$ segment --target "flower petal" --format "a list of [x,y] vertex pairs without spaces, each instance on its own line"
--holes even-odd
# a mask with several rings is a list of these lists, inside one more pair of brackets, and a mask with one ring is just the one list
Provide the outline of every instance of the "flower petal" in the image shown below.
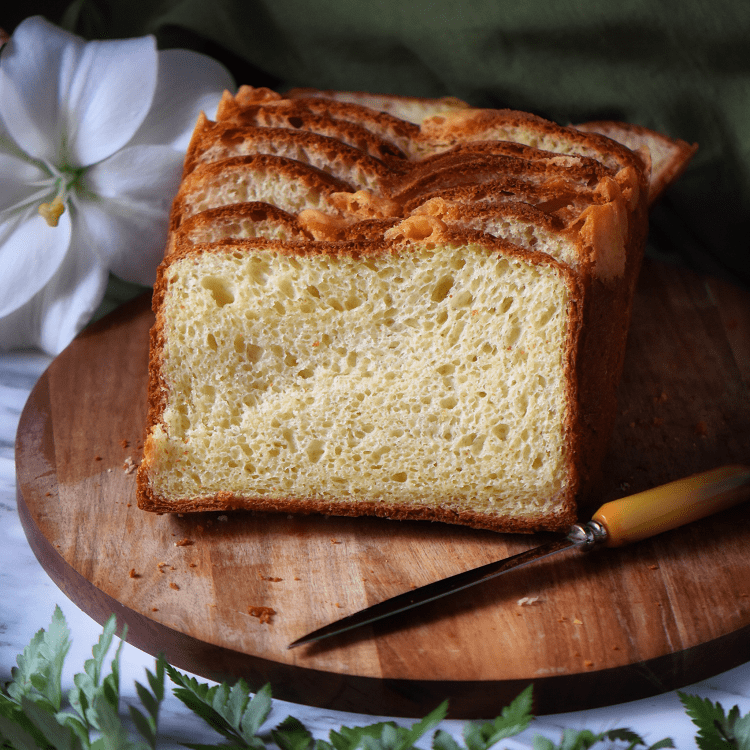
[[152,104],[157,78],[157,53],[154,38],[150,36],[126,40],[89,42],[85,46],[69,86],[64,112],[65,116],[64,131],[67,136],[65,160],[73,166],[88,166],[109,157],[120,149],[131,139],[146,117]]
[[20,158],[14,155],[0,151],[0,215],[15,205],[22,203],[46,188],[46,192],[54,193],[54,185],[50,175],[28,159]]
[[71,222],[69,212],[62,213],[57,227],[49,227],[33,206],[0,224],[0,266],[3,270],[2,294],[0,298],[0,317],[4,317],[26,303],[55,276],[64,260],[70,245],[71,235]]
[[182,151],[186,150],[198,116],[202,110],[209,117],[214,117],[219,101],[224,90],[234,90],[234,84],[230,73],[214,59],[193,51],[174,49],[159,52],[158,65],[158,80],[152,107],[147,117],[129,145],[142,144],[159,144],[170,145]]
[[48,284],[23,306],[9,315],[0,318],[0,349],[39,347],[49,354],[56,355],[65,348],[92,317],[104,296],[109,274],[97,261],[95,255],[83,247],[71,247],[58,273]]
[[[83,193],[75,197],[78,210],[76,232],[81,232],[80,241],[90,243],[111,271],[124,280],[136,283],[150,285],[154,282],[156,269],[164,254],[171,203],[178,187],[182,169],[183,154],[165,146],[136,146],[126,148],[92,168],[86,173]],[[87,197],[87,193],[95,194],[96,198]]]
[[60,104],[67,90],[68,81],[86,44],[82,40],[52,25],[39,16],[23,20],[0,53],[0,113],[13,139],[28,155],[53,163],[55,159],[60,137],[59,124]]

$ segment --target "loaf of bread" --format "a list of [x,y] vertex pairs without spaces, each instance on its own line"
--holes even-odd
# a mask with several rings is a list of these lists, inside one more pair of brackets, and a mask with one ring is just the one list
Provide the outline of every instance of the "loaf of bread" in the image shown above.
[[601,134],[558,125],[524,113],[473,109],[456,100],[423,100],[301,91],[286,96],[244,86],[235,97],[225,96],[215,122],[200,118],[187,154],[182,184],[174,201],[167,249],[154,290],[147,436],[138,478],[138,506],[158,513],[240,509],[433,520],[510,532],[564,529],[576,519],[579,501],[595,483],[613,423],[633,293],[646,237],[650,179],[649,158]]

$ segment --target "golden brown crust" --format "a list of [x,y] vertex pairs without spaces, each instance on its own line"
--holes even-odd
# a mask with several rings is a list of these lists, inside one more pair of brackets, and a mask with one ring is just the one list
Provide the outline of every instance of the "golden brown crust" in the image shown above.
[[506,140],[519,140],[519,134],[530,131],[536,134],[534,146],[549,151],[549,144],[566,143],[567,152],[595,158],[607,168],[617,170],[630,165],[640,172],[643,168],[642,162],[630,149],[602,135],[556,124],[533,114],[507,109],[492,110],[484,109],[472,109],[426,119],[420,127],[420,139],[439,144],[452,145],[469,141]]
[[226,237],[238,236],[232,232],[232,227],[240,225],[245,221],[255,224],[264,224],[275,227],[279,233],[287,234],[290,239],[311,239],[298,217],[268,203],[260,202],[237,203],[205,210],[186,219],[179,225],[178,229],[170,234],[170,240],[165,253],[165,258],[173,253],[177,245],[183,242],[194,244],[207,241],[200,238],[206,229],[221,231],[221,227],[227,227]]
[[355,191],[352,186],[318,169],[287,158],[264,154],[258,154],[249,156],[240,156],[198,166],[184,178],[173,203],[170,219],[170,231],[176,231],[185,219],[197,212],[190,204],[190,198],[195,193],[200,193],[207,184],[220,184],[226,180],[234,180],[236,184],[251,186],[265,175],[270,176],[284,174],[290,183],[298,183],[327,197],[335,193]]
[[[675,139],[653,130],[636,124],[613,121],[594,121],[574,125],[577,130],[603,135],[630,149],[640,158],[645,172],[650,175],[649,186],[649,206],[657,201],[666,189],[682,175],[698,148],[697,144]],[[406,119],[409,114],[413,114],[412,122],[420,123],[432,116],[455,112],[466,114],[470,110],[475,111],[467,102],[451,97],[432,99],[421,99],[417,97],[328,90],[304,89],[293,89],[285,95],[290,98],[320,97],[352,102],[378,109]]]
[[605,176],[593,174],[585,168],[569,167],[540,160],[532,161],[514,156],[482,152],[461,151],[442,154],[437,158],[421,161],[393,187],[399,191],[392,197],[405,205],[421,195],[467,185],[473,186],[496,181],[501,174],[503,180],[514,178],[542,186],[549,184],[557,185],[561,182],[583,188],[595,188]]
[[664,191],[683,174],[698,149],[698,143],[691,144],[683,140],[671,138],[663,134],[635,124],[609,121],[596,121],[575,125],[576,129],[600,134],[610,138],[626,146],[638,154],[641,149],[645,148],[650,174],[648,204],[652,205],[663,195]]
[[166,501],[151,494],[147,485],[138,500],[140,509],[157,513],[183,513],[243,510],[264,513],[290,513],[302,515],[330,515],[348,517],[370,516],[397,521],[407,520],[440,522],[505,533],[533,533],[539,531],[567,531],[576,520],[576,513],[574,507],[562,504],[553,517],[549,515],[530,516],[525,518],[496,517],[459,508],[446,499],[441,506],[413,505],[392,503],[384,504],[373,502],[343,501],[339,502],[308,498],[276,498],[272,500],[262,497],[240,496],[225,492],[190,500]]
[[236,123],[266,127],[285,127],[297,132],[302,130],[335,138],[348,145],[358,148],[369,155],[387,162],[403,160],[407,157],[403,149],[391,139],[357,121],[335,117],[324,108],[318,110],[309,108],[304,101],[283,100],[271,106],[264,106],[262,102],[243,105],[238,101],[226,99],[222,101],[216,115],[217,121],[231,121]]
[[428,116],[432,116],[443,112],[470,108],[469,104],[463,100],[450,96],[434,98],[424,98],[412,96],[387,94],[375,94],[368,92],[350,91],[321,90],[310,88],[294,88],[286,92],[286,96],[293,99],[316,97],[332,99],[357,104],[381,111],[411,122],[418,123]]
[[191,141],[186,157],[183,178],[202,164],[214,163],[234,157],[267,154],[297,160],[333,175],[337,170],[343,173],[360,173],[382,190],[390,191],[390,183],[399,176],[397,166],[386,166],[384,162],[329,136],[316,133],[285,128],[238,125],[232,122],[212,122],[203,118],[196,127],[196,134]]

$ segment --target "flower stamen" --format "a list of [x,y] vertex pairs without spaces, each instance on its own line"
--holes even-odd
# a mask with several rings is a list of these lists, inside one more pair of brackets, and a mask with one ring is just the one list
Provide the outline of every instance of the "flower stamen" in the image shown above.
[[58,226],[59,220],[65,210],[65,206],[62,197],[62,193],[58,193],[51,203],[41,203],[38,209],[38,212],[50,227],[54,227]]

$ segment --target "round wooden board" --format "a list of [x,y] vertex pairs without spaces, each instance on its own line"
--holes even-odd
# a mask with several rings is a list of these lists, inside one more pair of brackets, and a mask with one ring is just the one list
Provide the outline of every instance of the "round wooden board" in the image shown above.
[[[245,678],[254,689],[269,681],[277,698],[339,710],[408,717],[420,717],[448,697],[452,718],[492,718],[532,681],[538,715],[622,702],[681,687],[750,660],[750,504],[628,548],[556,557],[407,614],[316,645],[287,651],[286,644],[316,627],[405,590],[525,549],[549,538],[495,534],[439,524],[369,519],[209,513],[181,517],[140,512],[135,503],[133,464],[138,464],[145,419],[150,300],[143,296],[86,330],[56,359],[34,388],[21,418],[16,446],[19,512],[34,553],[62,590],[85,611],[102,624],[113,611],[128,628],[128,640],[152,655],[162,651],[173,665],[213,679]],[[660,263],[646,262],[640,279],[620,394],[621,413],[607,462],[601,502],[721,464],[746,461],[750,455],[750,303],[744,291]],[[271,607],[275,613],[264,623],[255,607]]]

